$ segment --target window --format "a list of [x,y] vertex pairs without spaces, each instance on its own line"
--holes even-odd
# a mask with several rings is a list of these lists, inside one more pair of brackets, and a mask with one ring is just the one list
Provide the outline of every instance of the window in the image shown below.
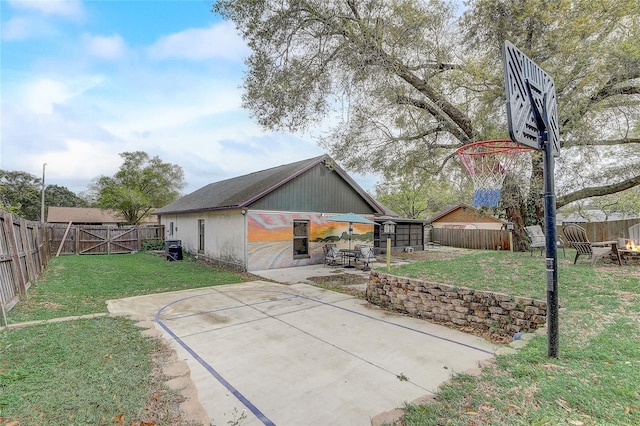
[[198,251],[200,253],[204,253],[205,245],[205,224],[203,219],[199,219],[198,222],[198,236],[199,234]]
[[309,221],[293,221],[293,253],[295,258],[309,257]]
[[168,232],[170,236],[173,236],[174,232],[174,222],[172,222],[174,221],[170,222],[169,227],[169,232]]

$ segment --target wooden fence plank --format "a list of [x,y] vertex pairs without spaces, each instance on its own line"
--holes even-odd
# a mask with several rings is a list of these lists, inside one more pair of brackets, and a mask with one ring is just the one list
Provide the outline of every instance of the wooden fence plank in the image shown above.
[[27,222],[21,218],[18,222],[20,237],[22,241],[25,258],[24,260],[25,264],[26,280],[25,284],[27,291],[31,284],[36,278],[38,274],[36,270],[34,261],[32,255],[32,251],[33,247],[31,239],[29,235]]
[[21,263],[21,249],[14,227],[14,219],[12,215],[8,213],[8,219],[3,222],[5,233],[6,231],[8,245],[15,278],[15,284],[21,296],[26,297],[26,280]]
[[61,251],[64,243],[67,237],[69,231],[72,225],[72,224],[71,220],[68,224],[68,225],[63,236],[56,254],[56,257],[59,257]]

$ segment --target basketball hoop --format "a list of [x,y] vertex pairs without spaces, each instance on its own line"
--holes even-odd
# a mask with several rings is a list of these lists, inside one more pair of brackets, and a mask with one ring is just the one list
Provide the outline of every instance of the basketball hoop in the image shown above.
[[490,140],[470,143],[457,149],[457,153],[462,163],[472,178],[474,185],[474,207],[498,207],[502,185],[507,174],[513,167],[518,154],[532,151],[530,147],[514,143],[510,140]]

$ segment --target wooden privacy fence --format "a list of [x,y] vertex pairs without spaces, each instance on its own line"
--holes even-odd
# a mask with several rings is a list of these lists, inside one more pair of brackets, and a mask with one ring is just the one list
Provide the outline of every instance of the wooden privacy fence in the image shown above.
[[474,249],[495,250],[499,249],[506,250],[510,250],[510,246],[509,231],[505,230],[475,229],[455,229],[433,228],[431,232],[431,241],[436,241],[445,246]]
[[113,254],[130,253],[141,250],[144,243],[151,241],[162,242],[164,238],[164,225],[129,226],[118,227],[112,226],[80,225],[70,225],[50,224],[47,228],[52,253],[59,254]]
[[[505,250],[510,250],[509,232],[504,230],[460,229],[453,229],[433,228],[431,231],[430,241],[436,241],[445,246],[474,249],[482,249],[495,250],[499,248]],[[584,228],[590,241],[594,242],[615,240],[618,238],[628,238],[628,228],[635,224],[640,223],[640,219],[623,220],[606,222],[577,223]],[[563,225],[557,225],[557,236],[564,240]],[[518,251],[518,246],[514,246],[514,250]]]
[[50,259],[49,245],[46,240],[47,234],[44,230],[44,223],[28,221],[14,216],[0,209],[0,302],[3,314],[17,304],[21,296],[26,297],[27,291],[40,274]]
[[[606,241],[615,240],[619,238],[629,238],[628,229],[633,225],[640,223],[640,219],[629,219],[623,220],[604,222],[576,223],[587,231],[587,236],[591,242]],[[564,239],[564,235],[562,232],[562,226],[558,226],[558,235]]]

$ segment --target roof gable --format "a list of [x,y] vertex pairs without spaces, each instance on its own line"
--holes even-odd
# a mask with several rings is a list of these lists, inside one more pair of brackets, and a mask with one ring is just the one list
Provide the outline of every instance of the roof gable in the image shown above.
[[373,212],[383,213],[382,207],[371,197],[327,155],[317,157],[264,170],[210,184],[178,199],[174,202],[157,210],[156,214],[167,214],[243,208],[247,208],[265,198],[296,178],[323,163],[330,170],[335,171],[365,202]]
[[487,222],[503,223],[505,222],[483,213],[479,210],[471,206],[464,204],[458,204],[460,205],[449,206],[427,220],[427,223],[431,223],[440,221],[453,222],[465,222],[470,221],[486,223]]

